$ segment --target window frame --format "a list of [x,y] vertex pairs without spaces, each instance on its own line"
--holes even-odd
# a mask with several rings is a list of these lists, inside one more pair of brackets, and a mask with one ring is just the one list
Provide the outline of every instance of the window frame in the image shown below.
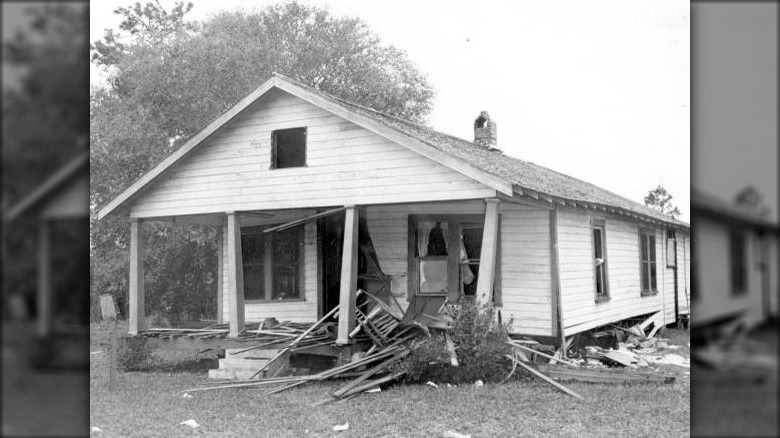
[[[292,127],[290,128],[274,129],[271,133],[270,164],[269,170],[288,169],[292,169],[296,168],[307,167],[308,149],[308,127]],[[302,130],[303,134],[303,139],[302,164],[294,166],[278,166],[277,140],[277,136],[280,131],[292,131],[295,130]]]
[[[640,286],[641,296],[653,296],[658,294],[658,279],[657,240],[656,230],[651,228],[639,228],[639,256],[640,278]],[[642,249],[642,243],[647,237],[647,265],[645,269],[644,253]],[[648,285],[648,289],[645,289],[642,283],[642,278],[645,273],[647,275]],[[653,276],[652,266],[655,265],[655,275]],[[652,245],[650,245],[650,239],[652,236]],[[653,259],[651,260],[650,254],[653,254]],[[655,282],[655,287],[652,286]]]
[[[604,219],[591,219],[591,252],[593,259],[593,282],[595,302],[597,303],[610,301],[611,297],[609,292],[608,257],[607,251],[606,222]],[[601,266],[603,291],[599,294],[598,290],[598,274],[597,272],[599,267],[595,265],[596,259],[596,243],[595,232],[598,228],[600,230],[601,238],[601,248],[603,263]]]
[[[279,224],[268,224],[270,225],[242,227],[241,233],[241,237],[252,235],[257,235],[261,236],[262,246],[263,288],[263,298],[247,298],[247,285],[244,281],[244,294],[246,303],[271,303],[300,302],[305,301],[305,244],[306,234],[305,223],[284,231],[298,230],[296,240],[299,247],[297,261],[297,297],[292,298],[278,299],[273,299],[274,275],[273,244],[276,232],[264,233],[265,229],[278,225]],[[242,244],[242,270],[246,268],[244,248]]]
[[[461,263],[459,256],[459,251],[454,253],[448,249],[448,290],[443,293],[419,293],[419,286],[419,256],[417,256],[417,230],[419,222],[447,222],[449,235],[447,244],[448,248],[459,248],[461,227],[468,226],[480,225],[484,228],[485,215],[473,214],[409,214],[408,218],[407,275],[408,273],[407,292],[409,299],[416,297],[424,297],[448,296],[456,290],[460,298],[472,298],[464,294],[460,278]],[[494,280],[493,305],[500,307],[502,304],[501,283],[500,279],[501,275],[500,216],[499,218],[498,242],[496,260],[496,276]],[[444,256],[427,256],[425,258],[440,258]]]
[[[735,227],[729,229],[729,262],[730,284],[730,295],[733,297],[744,297],[748,295],[749,287],[749,264],[747,257],[749,253],[747,247],[748,241],[748,237],[746,232]],[[736,284],[736,270],[740,268],[743,272],[741,273],[742,281],[741,285]],[[736,247],[741,247],[742,257],[735,253]],[[740,240],[741,245],[735,245],[735,238]]]

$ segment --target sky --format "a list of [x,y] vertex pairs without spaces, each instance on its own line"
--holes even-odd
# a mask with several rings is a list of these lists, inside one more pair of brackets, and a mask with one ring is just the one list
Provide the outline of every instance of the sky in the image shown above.
[[764,195],[764,201],[770,209],[770,218],[778,222],[778,55],[778,2],[747,2],[740,4],[718,2],[714,3],[694,4],[694,66],[694,75],[692,148],[694,156],[692,182],[694,188],[727,201],[732,199],[744,186],[753,185]]
[[[473,122],[481,110],[487,110],[498,126],[498,147],[508,154],[584,180],[641,203],[647,192],[660,184],[668,189],[683,214],[682,219],[689,220],[690,169],[690,12],[687,0],[540,1],[414,1],[304,0],[303,3],[327,8],[335,16],[360,16],[388,44],[404,50],[433,85],[436,95],[428,122],[434,129],[473,140]],[[112,11],[131,2],[102,0],[91,4],[90,41],[99,39],[106,28],[116,28],[120,20]],[[203,19],[219,10],[256,9],[273,2],[258,0],[222,0],[218,2],[195,1],[190,18]],[[94,69],[93,82],[100,83],[100,72]],[[173,0],[160,0],[165,7],[171,8]],[[266,79],[258,77],[258,86]]]

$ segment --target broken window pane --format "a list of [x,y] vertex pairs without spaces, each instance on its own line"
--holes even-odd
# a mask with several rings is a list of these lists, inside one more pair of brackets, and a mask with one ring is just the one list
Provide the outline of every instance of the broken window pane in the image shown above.
[[446,292],[448,284],[448,261],[446,257],[441,258],[437,257],[420,260],[419,272],[420,286],[420,293],[441,293]]

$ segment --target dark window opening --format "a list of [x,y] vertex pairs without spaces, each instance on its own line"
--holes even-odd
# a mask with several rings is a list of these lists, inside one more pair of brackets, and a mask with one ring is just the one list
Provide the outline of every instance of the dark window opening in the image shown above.
[[245,299],[250,300],[294,300],[303,298],[303,276],[304,269],[303,252],[304,238],[303,225],[286,230],[270,233],[263,233],[261,228],[254,227],[244,232],[242,236],[242,249]]
[[605,236],[605,224],[602,222],[594,225],[593,228],[594,255],[595,283],[596,295],[596,299],[599,300],[608,298],[607,262]]
[[293,128],[273,131],[272,136],[272,147],[271,168],[274,169],[296,167],[302,167],[306,165],[306,128]]
[[744,295],[747,291],[747,253],[745,248],[746,244],[745,234],[737,230],[731,230],[730,235],[730,251],[731,279],[732,295]]
[[656,278],[657,273],[656,258],[656,243],[654,231],[649,230],[640,232],[640,243],[641,255],[640,259],[641,269],[641,291],[643,295],[657,293],[657,282]]

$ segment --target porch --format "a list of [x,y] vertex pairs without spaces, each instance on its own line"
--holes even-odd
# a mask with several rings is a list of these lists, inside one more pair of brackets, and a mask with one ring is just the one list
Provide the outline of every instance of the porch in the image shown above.
[[[446,302],[455,302],[466,294],[483,303],[492,302],[498,264],[499,200],[491,198],[481,200],[360,206],[352,205],[310,209],[225,212],[167,217],[131,218],[129,306],[129,334],[147,336],[174,348],[174,344],[194,348],[238,348],[242,345],[262,343],[262,324],[268,317],[288,322],[289,330],[299,330],[338,308],[334,328],[336,345],[350,345],[356,342],[350,335],[356,328],[357,290],[363,287],[397,312],[418,315],[423,313],[434,314]],[[148,329],[144,313],[143,226],[144,221],[163,221],[211,226],[218,229],[217,310],[215,325],[197,330]],[[397,218],[392,227],[385,223],[390,209]],[[430,242],[429,235],[443,243],[443,249]],[[405,255],[399,248],[409,250]]]

